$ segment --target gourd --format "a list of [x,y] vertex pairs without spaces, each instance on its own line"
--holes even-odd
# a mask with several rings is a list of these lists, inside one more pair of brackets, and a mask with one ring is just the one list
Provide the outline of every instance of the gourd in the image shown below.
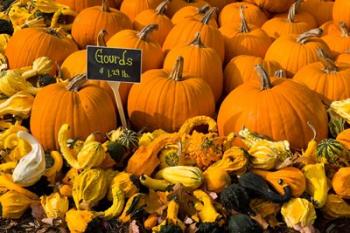
[[238,232],[243,233],[261,233],[263,232],[259,225],[253,220],[248,216],[243,214],[239,214],[231,216],[230,216],[228,220],[228,232],[230,233],[234,233]]
[[43,196],[39,199],[41,199],[41,204],[44,210],[47,217],[50,218],[64,218],[65,215],[69,208],[69,202],[67,197],[63,196],[61,196],[58,192],[54,192],[48,196]]
[[0,19],[0,34],[5,34],[12,35],[14,30],[11,22],[12,21],[8,21],[4,19]]
[[194,203],[194,206],[198,214],[201,221],[205,223],[215,223],[219,221],[222,217],[216,210],[214,206],[213,201],[210,196],[203,191],[201,190],[195,190],[194,192],[193,190],[193,195],[198,201]]
[[146,175],[142,175],[141,177],[140,175],[140,183],[144,186],[155,191],[170,191],[173,186],[173,184],[163,179],[154,179]]
[[35,202],[25,195],[21,193],[19,193],[13,190],[11,190],[0,196],[1,216],[3,218],[16,219],[20,219],[24,213],[30,206],[30,205],[35,203]]
[[241,186],[237,184],[231,184],[231,185],[225,188],[220,194],[220,202],[226,210],[232,211],[233,210],[246,214],[248,214],[252,213],[252,211],[249,205],[250,199],[250,197],[246,189]]
[[29,93],[24,91],[20,91],[13,95],[9,98],[0,104],[0,116],[1,118],[7,115],[12,115],[18,117],[22,119],[26,119],[30,116],[30,112],[34,101],[34,96]]
[[95,217],[93,212],[88,210],[81,210],[71,209],[66,213],[65,220],[66,221],[68,227],[71,232],[80,233],[81,233],[85,232],[88,226],[88,225],[94,218]]
[[336,140],[340,142],[346,149],[350,150],[350,136],[349,132],[350,134],[350,129],[345,129],[347,130],[344,130],[337,135]]
[[334,194],[329,194],[327,198],[326,202],[322,209],[321,208],[323,215],[324,213],[326,217],[331,219],[344,218],[349,218],[350,216],[350,205],[345,201],[338,195]]
[[175,200],[171,200],[168,204],[167,212],[167,216],[165,220],[157,226],[153,227],[152,229],[152,233],[156,233],[175,232],[182,232],[185,230],[185,226],[183,222],[178,218],[179,206],[179,205]]
[[347,164],[348,158],[348,152],[341,143],[334,139],[324,139],[318,144],[316,152],[318,160],[326,164],[339,165],[343,163]]
[[[11,37],[10,35],[6,34],[0,34],[0,51],[2,54],[5,50],[8,42]],[[6,61],[7,63],[7,58]]]
[[118,185],[117,185],[112,186],[111,194],[112,192],[113,201],[112,205],[107,209],[101,213],[102,216],[107,219],[111,219],[117,217],[122,213],[125,203],[125,195],[122,189]]
[[282,195],[285,195],[285,187],[289,187],[291,189],[293,197],[298,197],[302,195],[306,188],[306,181],[303,172],[296,168],[292,167],[287,167],[273,172],[271,171],[267,171],[254,169],[253,172],[258,175],[262,177],[269,183],[273,186],[276,191]]
[[342,198],[346,198],[346,199],[350,198],[350,181],[349,177],[350,173],[350,167],[341,167],[334,175],[332,181],[332,185],[333,189],[337,195],[341,196]]
[[50,183],[51,184],[55,184],[57,175],[59,174],[63,166],[63,159],[61,154],[57,151],[52,151],[51,150],[50,155],[53,160],[53,164],[50,168],[46,169],[45,175]]
[[251,172],[250,172],[243,174],[239,179],[239,184],[244,188],[250,193],[263,197],[268,200],[278,203],[283,203],[287,201],[291,198],[292,194],[292,190],[289,186],[285,186],[283,187],[284,191],[284,196],[281,196],[270,189],[268,185],[262,177]]
[[122,191],[125,198],[128,198],[137,193],[138,193],[139,189],[138,185],[138,181],[137,177],[132,174],[125,172],[121,172],[112,177],[112,178],[111,182],[109,186],[108,196],[107,196],[110,201],[114,200],[113,199],[113,187],[117,187]]
[[348,109],[349,109],[350,102],[350,98],[348,99],[337,101],[333,101],[330,106],[330,112],[334,113],[342,118],[347,122],[349,123],[350,121],[350,113]]
[[17,165],[12,174],[13,181],[16,183],[26,187],[35,184],[41,177],[45,172],[46,166],[45,153],[42,147],[39,143],[33,136],[28,133],[20,130],[17,134],[17,137],[27,141],[31,145],[32,149],[29,153],[20,159]]
[[279,160],[279,156],[274,149],[270,147],[268,142],[262,141],[258,141],[258,142],[248,150],[249,155],[250,155],[249,159],[251,164],[253,168],[258,169],[270,170],[274,168],[277,164]]
[[22,194],[30,199],[34,200],[38,199],[38,196],[34,193],[13,182],[10,174],[7,174],[5,173],[0,175],[0,187],[7,190],[14,191],[18,193]]
[[118,218],[119,221],[123,223],[127,223],[131,221],[134,215],[135,214],[142,210],[145,207],[146,203],[146,195],[142,193],[136,193],[128,199],[126,203],[122,213],[121,214]]
[[209,167],[203,174],[204,180],[205,185],[208,190],[209,191],[210,191],[218,193],[222,191],[223,189],[231,184],[231,180],[230,176],[224,169],[218,168],[213,168]]

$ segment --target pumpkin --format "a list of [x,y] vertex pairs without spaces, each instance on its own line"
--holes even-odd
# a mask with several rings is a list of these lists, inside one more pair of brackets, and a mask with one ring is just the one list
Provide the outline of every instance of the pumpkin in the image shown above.
[[306,180],[304,175],[303,172],[296,168],[292,167],[288,167],[272,172],[273,171],[259,170],[257,169],[253,170],[254,173],[264,178],[268,183],[272,185],[275,190],[282,195],[286,194],[285,193],[284,187],[287,186],[291,187],[293,197],[298,197],[302,195],[306,188]]
[[344,22],[342,22],[338,24],[340,33],[330,33],[322,37],[322,38],[329,47],[334,56],[341,54],[341,53],[345,53],[349,51],[350,43],[350,33],[347,26],[346,26]]
[[240,16],[239,12],[242,6],[245,10],[245,16],[247,23],[251,25],[255,25],[256,27],[260,27],[267,21],[267,17],[263,11],[257,6],[256,5],[245,2],[237,2],[226,5],[219,14],[219,22],[220,26],[223,26],[227,24],[231,24],[234,22],[239,22],[240,20]]
[[[325,108],[318,96],[307,88],[291,80],[283,79],[275,79],[271,80],[260,64],[257,68],[261,79],[260,88],[256,82],[248,82],[237,88],[228,95],[221,105],[218,116],[218,127],[220,135],[226,135],[232,132],[239,132],[244,126],[254,132],[267,136],[276,141],[287,140],[291,143],[291,148],[306,148],[309,140],[313,135],[307,124],[307,120],[318,129],[317,141],[327,136],[328,132],[327,126],[328,122]],[[274,112],[279,114],[268,114]]]
[[[175,13],[172,17],[172,19],[171,19],[174,25],[178,24],[183,21],[191,19],[195,19],[199,21],[201,20],[208,10],[210,10],[210,6],[209,5],[205,5],[200,7],[191,6],[187,6],[182,8]],[[218,26],[216,18],[218,17],[213,16],[215,17],[211,17],[209,21],[209,24],[215,27],[219,27]]]
[[150,32],[150,40],[156,42],[158,42],[162,46],[164,42],[166,37],[170,31],[173,27],[174,26],[172,22],[165,14],[168,3],[169,5],[169,0],[164,0],[163,2],[159,4],[156,9],[148,9],[143,11],[136,16],[134,20],[133,25],[136,30],[140,30],[149,24],[158,24],[158,30]]
[[136,16],[141,12],[147,9],[154,9],[163,1],[161,0],[123,0],[123,1],[120,7],[120,10],[127,15],[133,21]]
[[314,63],[305,66],[297,72],[293,79],[294,80],[306,86],[310,89],[320,94],[325,100],[330,101],[342,100],[345,99],[350,98],[350,64],[339,64],[335,63],[332,59],[326,56],[322,50],[318,50],[318,55],[322,61]]
[[350,173],[350,167],[341,167],[334,175],[332,181],[332,186],[335,193],[343,198],[348,199],[350,198],[350,181],[349,177]]
[[[222,62],[220,58],[214,49],[207,47],[202,42],[200,33],[197,33],[195,39],[188,45],[184,47],[178,47],[170,50],[165,59],[164,64],[164,69],[171,70],[178,56],[182,56],[184,59],[184,66],[183,68],[185,73],[202,78],[208,83],[212,90],[216,101],[221,97],[223,85],[223,79]],[[210,66],[207,65],[210,64]]]
[[222,61],[224,60],[224,55],[225,51],[224,46],[224,39],[219,30],[215,27],[209,24],[211,18],[215,11],[215,8],[211,8],[211,9],[207,11],[201,20],[199,21],[193,18],[182,22],[174,26],[174,27],[169,33],[163,45],[163,50],[167,51],[176,47],[181,47],[190,44],[193,39],[194,34],[200,31],[202,41],[206,46],[215,49],[219,55]]
[[112,98],[107,94],[105,90],[91,83],[83,84],[83,76],[79,76],[68,83],[63,82],[49,85],[41,89],[34,101],[32,109],[32,113],[30,121],[31,131],[34,137],[37,138],[45,150],[54,149],[58,149],[58,131],[62,124],[67,123],[71,126],[71,138],[84,139],[92,132],[108,132],[116,127],[116,116]]
[[265,60],[278,62],[281,66],[287,73],[287,77],[291,77],[299,70],[306,65],[318,61],[317,50],[322,49],[327,55],[329,52],[329,48],[322,40],[318,38],[322,33],[322,29],[313,29],[311,30],[299,35],[292,35],[282,36],[277,39],[273,42],[269,48],[266,53]]
[[[11,69],[20,68],[26,66],[30,66],[36,58],[46,56],[61,65],[65,58],[78,49],[75,43],[65,34],[60,31],[48,28],[26,28],[18,31],[12,36],[8,42],[7,46],[5,50],[5,54],[8,59],[9,65]],[[56,48],[60,48],[59,50]]]
[[350,53],[342,53],[344,54],[339,54],[341,55],[337,56],[336,61],[338,63],[343,63],[350,64]]
[[252,25],[248,25],[248,24],[244,15],[245,10],[242,5],[239,12],[240,16],[240,21],[237,23],[233,23],[224,25],[219,29],[224,37],[225,45],[225,58],[226,62],[230,61],[234,57],[240,55],[249,55],[253,56],[264,57],[267,50],[273,41],[270,38],[263,30]]
[[[103,0],[56,0],[56,2],[63,4],[69,7],[73,10],[79,12],[85,9],[86,8],[99,5],[101,4]],[[116,6],[115,4],[115,0],[108,0],[108,4],[112,7]]]
[[241,56],[234,57],[226,66],[224,70],[224,93],[227,94],[243,83],[250,80],[258,80],[257,74],[254,67],[258,64],[262,64],[264,68],[269,75],[269,76],[273,76],[276,71],[280,69],[279,63],[275,62],[269,62],[265,61],[260,57],[251,56],[245,55],[239,55]]
[[88,45],[96,45],[96,40],[98,33],[102,30],[106,30],[106,40],[110,39],[114,34],[122,30],[132,28],[132,24],[128,17],[123,13],[119,11],[108,6],[107,0],[102,0],[102,6],[96,6],[85,9],[78,14],[75,19],[72,26],[72,35],[75,41],[76,41],[80,48],[84,48]]
[[161,67],[163,60],[164,55],[160,45],[158,43],[152,42],[149,38],[150,33],[158,28],[158,25],[154,24],[149,24],[139,31],[131,30],[123,30],[117,33],[110,38],[107,42],[107,47],[128,48],[142,49],[142,72],[152,69],[156,69]]
[[287,11],[289,7],[293,4],[295,0],[286,0],[282,1],[270,0],[243,0],[246,2],[250,2],[255,4],[261,8],[270,12],[279,13]]
[[343,131],[337,135],[336,140],[343,144],[345,148],[348,148],[346,149],[350,150],[350,129],[347,129]]
[[336,0],[333,7],[333,21],[336,23],[344,22],[349,28],[350,26],[350,2],[346,0]]
[[291,6],[288,13],[284,14],[278,15],[269,20],[265,22],[262,28],[269,36],[273,38],[277,38],[281,36],[281,35],[300,34],[309,30],[313,28],[317,27],[317,23],[313,16],[307,12],[300,11],[301,0],[298,0]]
[[[161,128],[169,132],[177,130],[187,119],[199,115],[213,116],[215,109],[215,102],[213,94],[208,84],[203,80],[194,76],[183,74],[183,69],[184,59],[180,56],[176,62],[174,68],[171,72],[164,70],[151,70],[143,74],[141,80],[141,84],[133,86],[130,91],[128,101],[128,114],[132,123],[135,127],[140,129],[146,127],[151,130]],[[198,102],[202,97],[207,101]]]
[[220,10],[226,5],[230,3],[236,1],[234,0],[206,0],[206,2],[208,2],[211,6],[216,7]]
[[[301,3],[301,11],[304,11],[312,15],[316,20],[319,26],[326,22],[332,19],[332,14],[334,3],[333,1],[317,0],[306,0]],[[317,9],[319,10],[314,10]]]
[[188,6],[202,7],[203,6],[207,4],[207,2],[203,0],[171,0],[167,11],[168,15],[172,17],[174,14],[182,8]]

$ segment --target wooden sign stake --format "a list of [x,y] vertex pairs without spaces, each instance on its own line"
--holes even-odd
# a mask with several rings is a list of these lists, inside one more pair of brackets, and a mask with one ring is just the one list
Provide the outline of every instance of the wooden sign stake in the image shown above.
[[127,124],[124,110],[123,105],[119,91],[119,88],[121,83],[119,82],[112,82],[108,81],[108,83],[113,91],[115,100],[117,105],[118,112],[121,120],[122,126],[125,128],[127,128]]

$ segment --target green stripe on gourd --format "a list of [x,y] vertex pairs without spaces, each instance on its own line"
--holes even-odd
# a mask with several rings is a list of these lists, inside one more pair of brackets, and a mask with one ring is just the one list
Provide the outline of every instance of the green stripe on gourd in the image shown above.
[[329,163],[338,164],[339,160],[343,160],[345,158],[341,158],[345,156],[347,152],[343,145],[339,142],[334,139],[324,139],[318,144],[316,153],[319,161],[325,163]]

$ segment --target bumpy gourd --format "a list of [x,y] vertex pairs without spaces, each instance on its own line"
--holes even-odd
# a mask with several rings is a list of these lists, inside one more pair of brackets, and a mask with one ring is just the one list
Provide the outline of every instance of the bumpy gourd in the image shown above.
[[326,202],[322,209],[322,211],[326,217],[331,219],[342,218],[349,218],[350,216],[350,205],[345,201],[338,195],[334,194],[329,194]]
[[195,189],[199,187],[203,182],[203,176],[202,172],[198,167],[182,166],[176,166],[172,167],[168,167],[161,170],[156,174],[156,178],[168,180],[171,183],[175,184],[179,183],[190,189]]
[[268,143],[265,141],[258,141],[249,149],[250,159],[251,164],[253,168],[260,169],[269,170],[273,169],[276,165],[278,161],[278,154],[274,149],[270,147],[270,143]]
[[17,219],[21,218],[24,213],[34,201],[22,194],[15,191],[11,190],[0,196],[1,214],[2,217],[4,218]]
[[139,190],[136,184],[137,184],[137,177],[132,174],[125,172],[120,172],[114,176],[111,182],[108,195],[108,199],[112,201],[113,199],[112,190],[113,192],[113,187],[119,187],[122,191],[124,194],[126,198],[128,198],[137,193],[138,193]]
[[135,194],[129,198],[125,205],[124,209],[122,213],[118,218],[119,221],[123,223],[126,223],[131,221],[134,214],[139,211],[146,205],[146,195],[141,193],[137,193]]
[[334,101],[331,103],[329,111],[335,113],[341,117],[346,120],[347,123],[350,123],[350,98],[348,99],[338,101]]
[[86,210],[82,210],[70,209],[66,214],[65,219],[67,223],[68,227],[71,232],[77,233],[81,233],[85,232],[89,223],[93,220],[94,216],[93,212]]
[[29,117],[32,106],[34,101],[34,97],[29,93],[24,91],[21,91],[16,93],[9,98],[5,101],[0,104],[0,117],[2,117],[6,115],[11,115],[16,116],[20,118],[25,119]]
[[74,179],[73,184],[72,194],[75,205],[77,209],[88,210],[95,206],[100,200],[104,198],[107,192],[107,188],[108,188],[106,180],[105,171],[98,169],[86,169]]
[[32,77],[39,75],[45,75],[50,73],[51,72],[52,72],[54,64],[52,60],[48,57],[39,57],[33,61],[32,67],[29,70],[25,71],[21,74],[22,78],[26,80]]
[[213,168],[209,167],[203,174],[205,184],[208,190],[214,192],[218,193],[222,191],[223,189],[231,184],[231,179],[229,174],[224,170],[220,168]]
[[69,208],[69,202],[67,197],[63,196],[61,196],[58,192],[54,192],[56,193],[53,193],[48,196],[42,196],[41,199],[41,204],[44,210],[47,217],[50,218],[64,218],[65,215]]
[[20,70],[8,70],[0,74],[0,93],[8,97],[10,97],[18,92],[23,91],[27,92],[33,95],[37,93],[39,89],[35,87],[24,78],[23,79],[22,74]]
[[198,198],[198,202],[195,203],[194,206],[198,213],[199,217],[201,221],[207,223],[211,223],[219,221],[222,217],[216,210],[213,204],[213,202],[210,196],[203,191],[201,190],[195,190],[194,192],[193,190],[193,195],[197,200]]
[[42,147],[39,143],[33,136],[28,133],[20,130],[17,134],[18,138],[21,138],[27,141],[31,145],[32,149],[29,153],[19,160],[17,165],[12,174],[12,177],[14,182],[23,186],[30,186],[36,183],[41,177],[45,172],[46,166],[45,153]]
[[332,185],[333,189],[336,193],[337,194],[343,198],[350,198],[350,167],[342,167],[344,168],[340,168],[334,175],[332,181]]
[[163,228],[167,227],[168,226],[176,226],[177,229],[178,227],[180,231],[184,231],[185,230],[185,226],[183,222],[178,218],[179,206],[179,205],[175,200],[171,200],[168,204],[167,212],[167,216],[166,219],[157,226],[152,228],[152,233],[159,233],[163,232]]
[[178,131],[180,135],[186,134],[190,134],[193,129],[197,126],[206,125],[208,125],[208,132],[211,133],[217,133],[218,129],[217,128],[217,124],[215,120],[207,116],[197,116],[186,120]]
[[339,142],[337,140],[333,139],[324,139],[318,144],[316,154],[317,152],[317,155],[318,161],[326,164],[331,163],[329,164],[339,165],[343,163],[348,164],[349,154],[345,147]]

